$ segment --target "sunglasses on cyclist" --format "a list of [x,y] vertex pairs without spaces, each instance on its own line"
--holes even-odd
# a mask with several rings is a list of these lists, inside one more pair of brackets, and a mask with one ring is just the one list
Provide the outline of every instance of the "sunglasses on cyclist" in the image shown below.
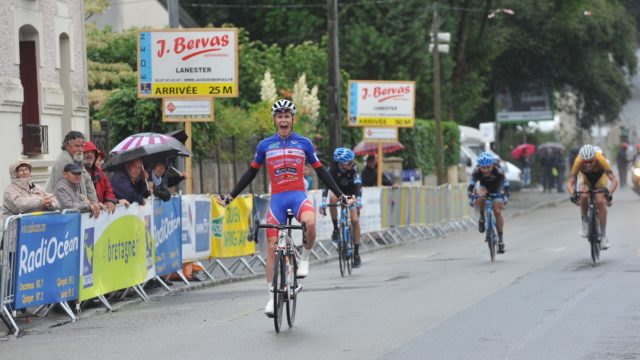
[[595,159],[591,159],[589,160],[583,160],[583,163],[586,164],[593,164],[595,161]]
[[344,166],[350,166],[355,164],[354,161],[350,161],[348,162],[342,162],[341,164]]
[[490,165],[488,166],[480,166],[478,167],[482,170],[490,170],[493,166],[494,165]]

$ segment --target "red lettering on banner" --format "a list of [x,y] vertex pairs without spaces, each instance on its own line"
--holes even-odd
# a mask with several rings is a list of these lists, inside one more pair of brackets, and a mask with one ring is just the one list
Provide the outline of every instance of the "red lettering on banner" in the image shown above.
[[374,98],[377,98],[378,102],[382,102],[389,99],[394,98],[401,97],[411,92],[410,86],[406,86],[387,88],[375,87],[373,90],[373,94]]
[[[187,40],[186,38],[181,36],[174,39],[173,50],[176,55],[184,55],[181,60],[186,60],[190,58],[204,53],[223,50],[221,48],[228,46],[230,43],[229,35],[216,36],[209,37],[205,37]],[[157,54],[160,59],[162,57],[170,51],[165,49],[165,40],[158,40],[157,42],[160,47]]]

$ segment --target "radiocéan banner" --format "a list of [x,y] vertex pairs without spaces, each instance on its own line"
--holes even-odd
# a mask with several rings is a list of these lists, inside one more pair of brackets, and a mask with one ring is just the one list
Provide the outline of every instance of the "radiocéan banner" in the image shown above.
[[163,201],[159,199],[155,199],[153,203],[153,239],[156,245],[155,264],[156,274],[160,276],[174,272],[182,268],[182,251],[181,236],[182,238],[181,199],[179,196],[174,196],[168,201]]
[[80,260],[80,213],[66,214],[38,215],[21,217],[19,226],[16,256],[14,309],[19,309],[78,299],[78,272]]
[[236,28],[207,28],[203,29],[171,29],[143,31],[138,31],[138,97],[238,97],[238,32]]

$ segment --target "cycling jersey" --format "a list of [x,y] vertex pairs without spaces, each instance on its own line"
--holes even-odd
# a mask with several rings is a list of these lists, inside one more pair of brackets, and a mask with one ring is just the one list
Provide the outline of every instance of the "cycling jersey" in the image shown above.
[[486,175],[482,173],[479,167],[476,167],[472,173],[471,177],[469,181],[468,192],[472,192],[477,182],[479,182],[480,186],[485,188],[491,193],[498,193],[502,188],[507,194],[509,187],[509,183],[505,176],[503,171],[499,165],[494,165],[490,173]]
[[587,169],[584,163],[584,160],[579,156],[577,156],[572,167],[571,174],[572,178],[581,173],[587,181],[593,186],[602,187],[602,183],[606,184],[606,180],[602,179],[605,173],[608,173],[612,171],[611,167],[608,161],[605,157],[601,152],[596,152],[594,159],[594,163],[590,170]]
[[[357,197],[361,197],[362,193],[361,191],[362,183],[361,177],[356,164],[350,170],[341,169],[337,163],[333,163],[335,164],[329,169],[329,172],[336,183],[343,193],[347,195],[354,195]],[[323,198],[327,197],[328,189],[325,188],[323,191]]]
[[259,144],[257,148],[254,160],[251,165],[254,169],[259,169],[266,163],[271,182],[271,194],[276,194],[288,191],[304,191],[304,172],[305,160],[309,162],[315,170],[322,166],[316,154],[312,142],[307,138],[294,132],[284,140],[277,134],[263,140]]

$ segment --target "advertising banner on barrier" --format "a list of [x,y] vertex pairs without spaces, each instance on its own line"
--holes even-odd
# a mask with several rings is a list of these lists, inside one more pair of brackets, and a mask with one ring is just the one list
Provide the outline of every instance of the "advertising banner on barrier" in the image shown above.
[[182,268],[182,246],[181,242],[182,238],[181,199],[177,196],[173,196],[167,203],[156,198],[153,203],[153,238],[156,247],[155,258],[155,264],[156,274],[160,276],[174,272]]
[[213,200],[213,205],[211,221],[212,233],[211,239],[212,245],[211,257],[219,258],[233,257],[250,255],[255,253],[255,242],[247,240],[248,233],[252,223],[253,195],[244,195],[236,197],[225,209]]
[[182,195],[182,258],[183,262],[195,261],[209,258],[211,253],[211,198],[206,195]]
[[78,299],[78,273],[80,258],[80,213],[61,214],[34,216],[27,216],[20,219],[18,234],[15,289],[14,310]]
[[80,274],[80,300],[86,300],[110,292],[126,288],[143,282],[155,277],[155,247],[151,231],[152,205],[139,206],[136,202],[127,207],[118,206],[114,215],[103,212],[99,218],[90,218],[88,214],[82,214],[81,229],[82,240]]

